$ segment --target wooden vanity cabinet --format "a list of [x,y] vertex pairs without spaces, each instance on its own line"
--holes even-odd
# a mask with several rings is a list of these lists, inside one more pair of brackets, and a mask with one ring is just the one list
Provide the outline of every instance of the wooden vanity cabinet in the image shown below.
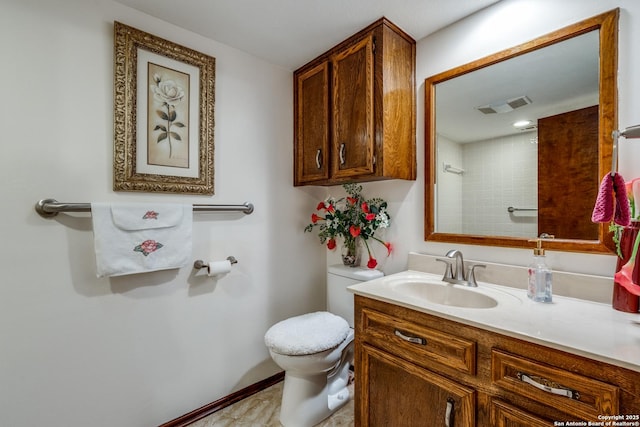
[[332,185],[344,182],[367,181],[392,178],[416,180],[415,129],[415,41],[384,17],[294,72],[294,185]]
[[355,426],[421,426],[540,427],[573,421],[598,422],[606,415],[626,415],[632,418],[640,415],[640,372],[626,369],[395,305],[355,295]]
[[362,377],[361,389],[368,390],[367,399],[363,402],[362,411],[367,416],[360,419],[360,426],[432,426],[451,425],[470,426],[475,425],[475,390],[425,369],[394,355],[365,344],[358,360],[363,368],[359,373]]

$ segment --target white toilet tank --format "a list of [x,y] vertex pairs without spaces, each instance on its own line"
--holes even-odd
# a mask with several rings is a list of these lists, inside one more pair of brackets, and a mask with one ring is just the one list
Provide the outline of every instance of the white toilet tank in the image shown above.
[[346,289],[347,287],[358,283],[375,279],[382,277],[384,274],[378,270],[359,267],[350,267],[342,265],[333,265],[328,268],[327,277],[327,310],[332,313],[342,317],[349,323],[350,327],[354,327],[354,315],[353,294]]

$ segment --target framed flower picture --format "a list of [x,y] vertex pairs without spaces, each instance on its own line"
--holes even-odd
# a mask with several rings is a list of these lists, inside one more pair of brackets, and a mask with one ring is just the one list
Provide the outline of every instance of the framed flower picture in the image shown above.
[[203,194],[214,194],[214,140],[215,58],[141,31],[118,22],[114,23],[114,191],[134,191]]

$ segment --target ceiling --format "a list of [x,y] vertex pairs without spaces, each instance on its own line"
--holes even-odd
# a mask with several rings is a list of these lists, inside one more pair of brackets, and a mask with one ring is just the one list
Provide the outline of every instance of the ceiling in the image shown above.
[[[117,2],[177,26],[245,52],[286,69],[295,70],[343,40],[384,16],[397,25],[415,39],[419,40],[501,0],[325,0],[321,2],[306,0],[179,0],[114,0]],[[582,48],[578,39],[570,44],[572,48],[543,49],[547,63],[532,65],[533,58],[520,60],[517,71],[511,65],[503,67],[490,67],[491,79],[487,75],[473,76],[490,71],[486,69],[456,80],[455,87],[448,88],[438,103],[438,132],[458,142],[467,142],[520,132],[511,126],[514,120],[527,119],[535,121],[541,117],[593,104],[593,99],[597,99],[597,50]],[[533,103],[511,113],[486,116],[478,112],[475,107],[523,95],[532,99]],[[575,64],[566,69],[565,64]],[[549,74],[539,72],[548,69]],[[484,82],[478,85],[478,79]]]
[[[458,143],[480,141],[530,130],[526,128],[519,130],[512,126],[515,121],[528,120],[535,125],[539,119],[566,112],[595,105],[599,103],[599,31],[592,31],[587,33],[480,69],[437,84],[436,89],[436,132]],[[483,114],[476,108],[490,104],[494,105],[522,96],[528,97],[532,103],[510,111],[494,114]]]
[[384,16],[404,30],[416,40],[420,39],[498,1],[494,0],[325,0],[321,1],[297,0],[115,0],[120,3],[180,27],[248,53],[290,70],[296,69],[371,23]]

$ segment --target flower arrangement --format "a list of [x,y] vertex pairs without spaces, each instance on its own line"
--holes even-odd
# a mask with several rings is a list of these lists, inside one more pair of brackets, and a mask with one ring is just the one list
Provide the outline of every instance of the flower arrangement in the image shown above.
[[632,221],[640,221],[640,211],[636,205],[635,201],[638,200],[640,203],[640,178],[636,178],[625,183],[626,190],[628,198],[630,205],[630,216]]
[[305,232],[310,232],[317,228],[320,242],[326,245],[329,250],[335,249],[337,245],[336,238],[343,238],[346,253],[343,257],[343,263],[352,265],[359,264],[356,254],[360,238],[364,242],[369,258],[366,267],[374,269],[377,265],[377,261],[373,256],[369,243],[370,239],[386,246],[388,256],[392,250],[392,244],[375,236],[376,230],[387,228],[390,223],[390,217],[387,211],[387,202],[379,198],[365,199],[361,194],[362,186],[355,184],[343,184],[348,197],[337,199],[330,197],[319,203],[311,217],[311,223],[305,227]]
[[[636,178],[629,181],[625,182],[625,189],[629,203],[630,217],[632,222],[640,221],[640,206],[636,206],[636,199],[640,204],[640,178]],[[613,233],[613,240],[616,245],[617,254],[620,258],[624,258],[621,252],[620,242],[621,234],[625,227],[612,222],[609,227],[609,231]]]
[[[623,239],[627,239],[627,243],[631,243],[628,239],[633,238],[632,226],[622,226],[612,223],[609,228],[613,233],[613,239],[616,245],[617,253],[619,260],[619,266],[627,258],[626,262],[619,269],[614,276],[614,281],[619,284],[628,291],[632,295],[640,296],[640,285],[634,282],[634,272],[636,261],[637,252],[640,245],[640,233],[636,233],[635,239],[631,245],[631,254],[627,253],[623,255],[623,245],[628,252],[629,244],[624,244]],[[636,201],[640,201],[640,178],[636,178],[625,183],[627,197],[629,201],[630,217],[632,222],[636,222],[640,221],[640,206],[636,206]]]

